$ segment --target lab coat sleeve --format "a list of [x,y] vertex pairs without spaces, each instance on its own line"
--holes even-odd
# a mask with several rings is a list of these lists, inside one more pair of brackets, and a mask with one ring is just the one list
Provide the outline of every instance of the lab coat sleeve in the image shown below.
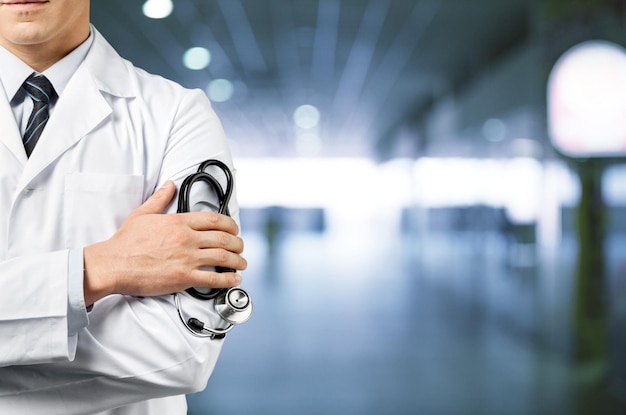
[[49,253],[10,258],[0,263],[0,276],[2,283],[0,294],[0,338],[2,342],[0,357],[0,366],[31,364],[59,360],[69,360],[74,351],[68,347],[67,298],[68,250]]
[[[199,391],[204,388],[219,356],[223,341],[196,337],[186,330],[179,319],[172,296],[141,298],[118,295],[113,295],[97,301],[89,315],[89,326],[78,333],[78,343],[75,359],[28,366],[12,366],[0,369],[0,409],[7,408],[19,414],[41,413],[66,415],[97,412],[145,400]],[[225,136],[220,123],[203,92],[197,91],[186,96],[181,103],[170,136],[161,167],[154,183],[155,189],[167,180],[173,180],[178,184],[205,159],[218,158],[233,167]],[[212,309],[212,302],[195,300],[184,293],[185,311],[215,327],[223,323]],[[50,330],[57,342],[67,341],[66,319],[59,317],[57,332]],[[67,305],[65,296],[59,296],[55,303],[57,314],[64,316]],[[238,206],[234,194],[229,206],[232,215],[238,219]],[[67,258],[58,253],[57,267],[67,266]],[[67,293],[67,286],[47,288],[52,291]],[[215,197],[207,190],[204,198],[211,201]],[[39,350],[38,345],[32,344],[32,350]],[[20,344],[29,343],[25,338]]]
[[84,271],[82,250],[74,249],[69,251],[68,276],[68,305],[67,309],[68,331],[68,355],[70,360],[74,359],[77,344],[78,332],[88,325],[88,320],[87,311],[84,299]]

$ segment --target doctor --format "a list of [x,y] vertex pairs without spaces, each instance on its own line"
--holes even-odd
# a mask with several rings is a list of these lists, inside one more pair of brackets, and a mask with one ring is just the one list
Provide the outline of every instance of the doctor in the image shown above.
[[[172,213],[176,186],[205,159],[218,158],[233,167],[222,127],[204,94],[146,73],[121,58],[89,22],[89,0],[0,0],[0,253],[0,414],[186,414],[185,393],[203,390],[218,357],[223,341],[192,337],[180,322],[170,294],[191,287],[231,287],[239,284],[242,278],[234,272],[220,274],[210,270],[215,266],[244,270],[243,242],[238,236],[238,206],[233,198],[229,209],[234,219],[211,212]],[[53,88],[44,112],[22,83],[32,74],[45,76]],[[220,320],[204,302],[187,297],[189,312],[216,326]],[[35,143],[24,144],[34,127],[28,125],[33,108],[46,117],[37,119],[44,129]],[[212,203],[207,189],[200,189],[198,206]],[[30,82],[39,85],[40,78]]]

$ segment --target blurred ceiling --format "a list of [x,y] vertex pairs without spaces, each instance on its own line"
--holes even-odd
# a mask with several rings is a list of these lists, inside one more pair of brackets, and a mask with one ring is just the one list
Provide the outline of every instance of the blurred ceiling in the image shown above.
[[[298,146],[298,135],[292,120],[294,110],[305,103],[316,106],[321,112],[320,126],[315,132],[321,140],[319,155],[373,155],[379,142],[400,125],[414,122],[438,98],[455,91],[528,36],[532,1],[523,0],[174,0],[174,12],[165,19],[149,19],[142,14],[143,0],[92,0],[92,21],[122,55],[147,70],[175,80],[186,86],[205,89],[211,79],[224,78],[234,82],[235,90],[231,100],[214,104],[239,155],[272,156],[291,156],[307,150]],[[199,45],[210,50],[212,58],[208,69],[197,71],[186,69],[181,60],[186,49]]]

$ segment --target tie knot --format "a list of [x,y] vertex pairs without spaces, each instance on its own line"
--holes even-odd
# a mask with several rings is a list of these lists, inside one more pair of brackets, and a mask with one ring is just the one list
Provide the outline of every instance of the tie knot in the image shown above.
[[33,72],[26,80],[23,85],[24,88],[29,96],[36,102],[49,103],[50,100],[55,96],[55,92],[53,87],[49,80],[43,75],[35,75]]

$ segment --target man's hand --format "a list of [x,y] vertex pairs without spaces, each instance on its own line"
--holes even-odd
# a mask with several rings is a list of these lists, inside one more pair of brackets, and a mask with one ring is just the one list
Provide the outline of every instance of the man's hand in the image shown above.
[[84,248],[84,291],[86,304],[92,304],[99,299],[113,293],[141,296],[156,296],[182,291],[190,287],[209,288],[231,287],[239,284],[242,278],[234,272],[219,273],[201,268],[219,266],[243,271],[247,266],[246,260],[240,255],[243,250],[243,241],[238,235],[238,227],[231,217],[212,212],[195,212],[176,214],[162,214],[176,193],[175,183],[169,181],[128,217],[117,232],[107,240]]

